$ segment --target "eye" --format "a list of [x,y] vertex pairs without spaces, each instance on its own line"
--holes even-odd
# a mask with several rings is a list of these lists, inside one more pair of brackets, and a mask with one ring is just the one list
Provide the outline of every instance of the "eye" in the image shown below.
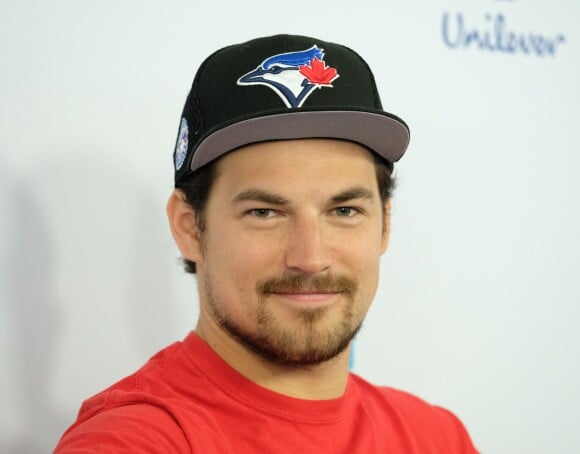
[[272,74],[277,74],[281,73],[284,69],[282,66],[275,64],[268,68],[269,72],[274,73]]
[[352,207],[339,207],[334,209],[335,214],[340,217],[350,217],[354,216],[360,212],[356,209]]
[[269,218],[274,216],[275,215],[275,211],[271,209],[265,208],[256,208],[258,209],[253,209],[249,211],[249,214],[254,217],[261,218]]

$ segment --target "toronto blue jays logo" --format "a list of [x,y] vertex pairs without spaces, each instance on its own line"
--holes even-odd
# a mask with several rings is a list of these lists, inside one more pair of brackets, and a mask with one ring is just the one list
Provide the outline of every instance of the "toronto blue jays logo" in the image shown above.
[[245,74],[238,79],[237,84],[241,86],[250,85],[263,85],[268,87],[278,94],[287,107],[301,107],[310,94],[317,88],[332,87],[332,82],[339,77],[336,68],[326,66],[323,50],[314,45],[310,49],[301,51],[278,54],[265,59],[257,68]]

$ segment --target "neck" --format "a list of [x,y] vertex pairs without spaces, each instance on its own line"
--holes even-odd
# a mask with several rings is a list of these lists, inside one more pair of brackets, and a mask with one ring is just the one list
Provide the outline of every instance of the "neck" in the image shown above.
[[320,364],[308,365],[287,365],[278,363],[265,358],[250,349],[226,332],[210,318],[201,313],[195,332],[225,361],[238,372],[250,380],[261,386],[281,394],[296,398],[312,400],[322,400],[338,398],[343,395],[347,385],[350,347],[335,357]]

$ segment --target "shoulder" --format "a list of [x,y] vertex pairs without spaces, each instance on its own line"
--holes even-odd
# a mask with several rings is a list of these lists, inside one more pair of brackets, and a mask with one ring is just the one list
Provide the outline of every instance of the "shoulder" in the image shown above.
[[[196,377],[187,371],[187,361],[184,361],[181,343],[175,343],[154,355],[148,362],[137,371],[83,402],[75,422],[63,435],[54,453],[131,452],[150,452],[152,446],[159,447],[159,452],[189,452],[187,437],[182,429],[182,417],[186,401],[178,389],[181,382],[194,382]],[[201,418],[191,418],[193,426]]]
[[458,417],[450,411],[437,405],[432,404],[413,394],[390,387],[374,385],[357,376],[352,373],[351,382],[367,412],[375,416],[379,421],[387,421],[395,427],[399,428],[416,443],[425,443],[431,446],[444,446],[449,450],[440,452],[446,452],[477,453],[466,429]]
[[129,453],[150,452],[153,445],[161,452],[189,452],[189,447],[185,437],[180,427],[172,416],[161,408],[146,403],[135,403],[135,404],[109,408],[93,415],[89,418],[77,422],[67,430],[59,442],[54,452],[56,454],[91,453],[104,452]]
[[449,420],[452,413],[437,406],[429,403],[416,395],[395,388],[384,386],[379,386],[372,384],[355,374],[351,374],[350,379],[355,392],[359,394],[366,402],[373,406],[379,407],[384,410],[388,409],[392,413],[401,417],[412,417],[420,420],[424,419],[428,421],[435,419]]

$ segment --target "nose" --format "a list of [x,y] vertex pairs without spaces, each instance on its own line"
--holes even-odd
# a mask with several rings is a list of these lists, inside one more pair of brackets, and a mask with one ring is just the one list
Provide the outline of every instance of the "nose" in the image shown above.
[[285,265],[288,270],[311,275],[323,272],[329,269],[331,265],[330,261],[328,239],[324,231],[323,221],[315,215],[296,218],[285,240]]

